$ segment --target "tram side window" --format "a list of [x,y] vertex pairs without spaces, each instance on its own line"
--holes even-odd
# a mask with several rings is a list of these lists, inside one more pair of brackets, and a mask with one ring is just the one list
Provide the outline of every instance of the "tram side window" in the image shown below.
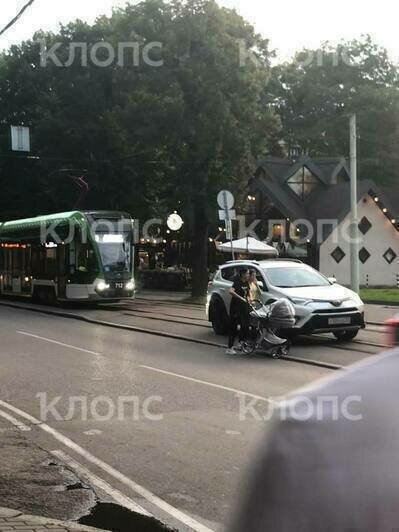
[[46,250],[41,246],[36,246],[32,248],[31,262],[32,266],[32,272],[33,276],[40,279],[44,275],[45,271],[45,264]]
[[57,276],[57,248],[45,248],[42,246],[37,246],[32,249],[32,274],[37,278],[51,279]]
[[21,248],[2,248],[0,255],[0,267],[3,272],[15,275],[20,275],[24,271],[25,267],[26,258],[25,257],[26,250]]
[[91,245],[87,243],[77,243],[76,248],[76,267],[77,271],[82,272],[88,272],[92,273],[96,271],[96,263],[95,259],[94,252]]
[[22,269],[22,250],[20,249],[14,249],[12,250],[13,258],[13,270],[15,275],[19,275],[21,273]]
[[57,275],[57,249],[55,248],[49,248],[51,249],[46,249],[45,266],[45,272],[49,277],[53,277]]

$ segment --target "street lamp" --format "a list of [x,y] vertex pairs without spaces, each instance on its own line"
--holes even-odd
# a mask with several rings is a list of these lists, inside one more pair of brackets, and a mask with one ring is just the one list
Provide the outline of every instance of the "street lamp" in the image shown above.
[[184,223],[184,222],[180,215],[177,214],[177,212],[175,212],[169,216],[167,220],[167,224],[168,228],[172,231],[179,231],[182,227]]

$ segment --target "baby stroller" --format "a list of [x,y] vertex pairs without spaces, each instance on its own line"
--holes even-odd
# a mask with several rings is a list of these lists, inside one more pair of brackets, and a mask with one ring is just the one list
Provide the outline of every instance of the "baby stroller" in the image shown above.
[[290,342],[286,339],[281,338],[276,334],[276,330],[291,328],[295,323],[295,311],[293,306],[288,299],[280,299],[273,302],[269,305],[265,305],[259,301],[256,301],[251,304],[250,318],[251,334],[249,339],[241,342],[241,347],[244,354],[251,354],[258,350],[270,355],[274,358],[280,358],[289,354]]

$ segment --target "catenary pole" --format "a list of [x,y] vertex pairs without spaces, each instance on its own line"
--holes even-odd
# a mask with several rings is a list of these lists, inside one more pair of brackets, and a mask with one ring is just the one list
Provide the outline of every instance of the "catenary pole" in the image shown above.
[[350,234],[351,238],[350,247],[351,283],[351,288],[357,293],[359,293],[359,244],[358,237],[359,233],[358,226],[358,215],[357,178],[357,134],[356,115],[354,114],[350,116],[350,169],[351,191],[351,230]]

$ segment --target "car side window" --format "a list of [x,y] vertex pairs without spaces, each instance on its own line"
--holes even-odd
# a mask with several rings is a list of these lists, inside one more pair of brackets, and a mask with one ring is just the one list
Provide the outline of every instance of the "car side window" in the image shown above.
[[226,281],[233,282],[234,278],[236,274],[236,270],[235,267],[228,267],[221,270],[221,275],[222,279]]
[[268,287],[264,277],[262,275],[259,270],[255,270],[256,272],[256,278],[260,288],[262,291],[266,292],[268,291]]

